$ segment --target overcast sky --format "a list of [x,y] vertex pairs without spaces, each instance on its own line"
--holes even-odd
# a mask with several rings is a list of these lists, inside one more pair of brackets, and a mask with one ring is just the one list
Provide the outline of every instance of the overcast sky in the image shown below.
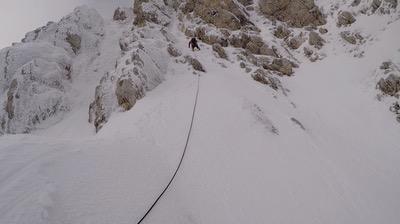
[[11,45],[12,42],[18,42],[23,38],[26,33],[44,25],[49,21],[57,21],[72,11],[77,6],[85,4],[95,8],[105,16],[110,18],[115,8],[119,6],[129,6],[132,4],[132,0],[0,0],[0,49],[7,46]]

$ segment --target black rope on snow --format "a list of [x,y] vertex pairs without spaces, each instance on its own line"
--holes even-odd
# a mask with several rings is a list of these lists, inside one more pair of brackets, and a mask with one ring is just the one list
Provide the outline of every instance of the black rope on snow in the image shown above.
[[195,114],[196,112],[197,104],[199,95],[200,85],[200,75],[198,75],[196,95],[194,105],[191,121],[190,127],[188,133],[185,146],[179,163],[172,177],[167,185],[151,206],[147,211],[143,217],[137,222],[137,224],[141,224],[149,214],[155,206],[167,191],[174,180],[177,174],[180,169],[186,154],[187,149],[188,147],[191,134],[193,127]]

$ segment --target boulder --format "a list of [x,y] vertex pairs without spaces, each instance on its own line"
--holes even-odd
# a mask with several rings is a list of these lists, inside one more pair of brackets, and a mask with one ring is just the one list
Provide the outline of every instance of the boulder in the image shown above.
[[354,23],[356,20],[352,14],[350,12],[346,11],[343,11],[338,14],[338,18],[337,25],[338,27],[343,26],[348,26]]
[[229,37],[229,44],[233,46],[234,47],[239,48],[243,48],[245,49],[247,44],[250,40],[250,38],[247,34],[243,33],[239,33],[241,34],[235,34]]
[[385,70],[389,70],[391,67],[393,63],[389,61],[385,62],[384,61],[380,67],[380,69]]
[[228,57],[224,49],[220,44],[216,43],[217,44],[213,44],[212,49],[217,53],[220,58],[227,59]]
[[127,19],[128,17],[125,11],[120,8],[118,8],[114,11],[113,20],[116,21],[123,21]]
[[383,93],[388,95],[393,96],[397,95],[400,90],[400,76],[392,74],[390,74],[386,79],[382,78],[378,83],[377,86]]
[[304,27],[310,25],[317,26],[325,24],[326,22],[325,18],[314,2],[314,0],[260,0],[259,3],[260,11],[267,17],[271,19],[275,19],[280,21],[285,22],[289,25],[295,27]]
[[263,39],[259,36],[255,35],[249,35],[243,32],[239,34],[230,36],[229,40],[229,44],[237,48],[242,48],[248,50],[250,53],[258,55],[265,55],[276,56],[276,52],[272,49],[268,47],[268,45],[264,43]]
[[347,42],[354,45],[358,43],[359,42],[360,42],[364,39],[360,34],[356,33],[352,33],[348,31],[344,31],[340,33],[340,35],[342,38],[343,39]]
[[271,48],[267,46],[269,45],[263,44],[265,45],[261,46],[259,50],[260,50],[259,54],[261,55],[265,55],[274,57],[278,57],[277,49],[273,47]]
[[171,44],[169,44],[167,48],[168,53],[173,57],[178,57],[182,55],[181,51],[176,48]]
[[285,27],[280,25],[280,26],[277,27],[274,32],[274,36],[276,36],[278,38],[283,39],[287,37],[291,34],[291,31]]
[[396,118],[397,121],[400,122],[400,106],[399,102],[396,102],[390,107],[390,111],[396,114],[397,117]]
[[260,67],[265,67],[269,65],[271,61],[269,57],[265,57],[261,56],[262,57],[258,57],[257,60],[257,66]]
[[201,63],[196,59],[192,57],[187,55],[188,56],[185,56],[186,61],[192,66],[194,70],[203,72],[207,72],[206,71]]
[[324,45],[325,41],[317,32],[311,31],[309,34],[309,43],[310,45],[315,47],[319,49]]
[[252,54],[249,50],[244,50],[246,51],[243,51],[240,53],[244,56],[247,61],[256,66],[258,66],[258,58]]
[[320,34],[324,34],[328,33],[328,29],[324,28],[320,27],[322,28],[319,28],[319,32]]
[[82,40],[80,36],[77,34],[72,34],[68,33],[66,39],[64,40],[70,44],[71,48],[75,54],[79,54],[78,53],[81,48],[81,44]]
[[280,72],[282,75],[286,75],[289,76],[293,74],[293,66],[292,62],[291,62],[287,59],[283,58],[279,58],[273,60],[272,64],[271,64],[267,67],[268,69]]
[[289,39],[288,42],[288,46],[292,49],[297,49],[304,43],[304,39],[303,39],[302,35],[300,35]]
[[274,77],[273,77],[271,73],[264,69],[258,69],[252,74],[252,78],[256,81],[269,86],[275,90],[278,90],[279,86],[281,86],[280,80],[278,78]]

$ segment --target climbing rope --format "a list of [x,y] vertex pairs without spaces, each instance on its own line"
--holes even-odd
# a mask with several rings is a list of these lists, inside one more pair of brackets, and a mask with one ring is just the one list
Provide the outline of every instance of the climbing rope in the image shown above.
[[177,174],[180,169],[186,154],[186,153],[189,143],[193,127],[194,121],[197,105],[199,95],[200,87],[200,76],[198,73],[197,82],[197,89],[195,99],[192,116],[191,119],[190,127],[188,132],[184,149],[180,159],[180,161],[174,173],[166,187],[163,190],[141,219],[137,222],[137,224],[141,224],[149,214],[159,201],[164,195],[169,188],[172,183],[177,175]]

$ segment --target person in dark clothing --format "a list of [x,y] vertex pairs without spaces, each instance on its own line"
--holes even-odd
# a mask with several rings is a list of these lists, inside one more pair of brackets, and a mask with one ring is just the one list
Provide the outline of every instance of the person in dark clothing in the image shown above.
[[199,51],[201,49],[199,48],[197,39],[193,37],[190,41],[189,44],[189,48],[192,48],[192,51],[196,50],[195,49],[196,47]]

